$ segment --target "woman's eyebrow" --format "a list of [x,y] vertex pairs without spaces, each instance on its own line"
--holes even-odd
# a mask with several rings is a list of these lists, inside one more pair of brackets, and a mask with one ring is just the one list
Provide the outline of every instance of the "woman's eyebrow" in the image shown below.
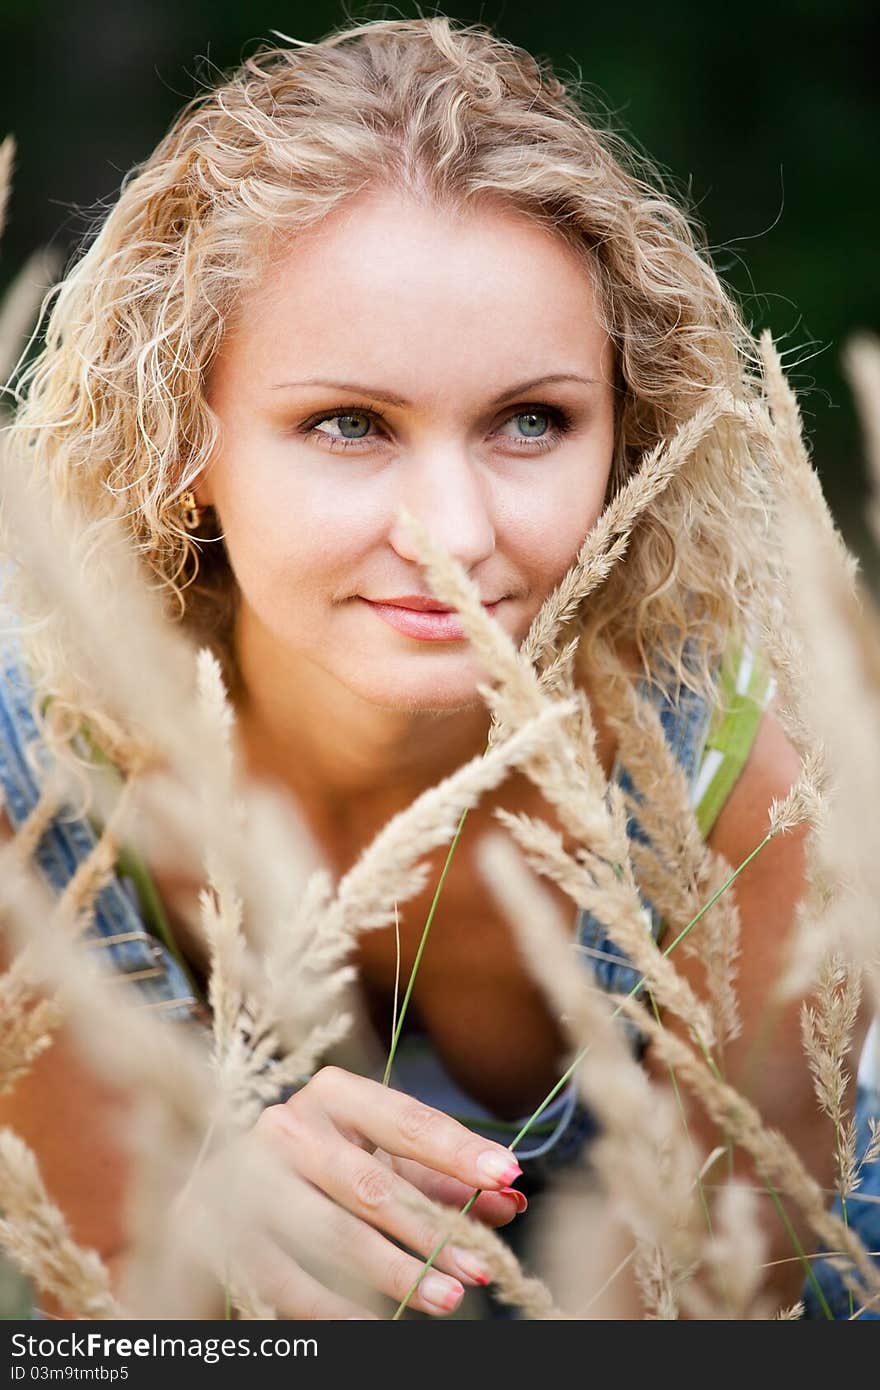
[[[399,408],[411,408],[411,402],[381,390],[366,385],[319,378],[307,378],[297,382],[285,382],[274,384],[268,389],[274,390],[285,389],[296,389],[313,386],[323,386],[364,395]],[[523,382],[501,393],[491,404],[496,405],[508,399],[522,394],[537,386],[568,381],[577,382],[588,385],[599,384],[597,379],[574,373],[553,373]]]

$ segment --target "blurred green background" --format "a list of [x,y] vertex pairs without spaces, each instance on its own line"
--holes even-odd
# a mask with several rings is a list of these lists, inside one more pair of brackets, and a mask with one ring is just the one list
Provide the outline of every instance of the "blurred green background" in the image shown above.
[[[738,296],[753,328],[770,327],[786,353],[827,495],[849,542],[875,572],[862,516],[865,476],[858,422],[840,366],[840,349],[854,329],[880,327],[880,278],[876,273],[875,162],[880,140],[880,112],[874,96],[880,37],[880,9],[875,0],[777,0],[773,3],[659,5],[653,0],[602,6],[531,0],[459,1],[439,11],[468,23],[485,23],[510,40],[550,59],[561,77],[582,77],[594,95],[591,105],[657,160],[706,225],[717,267]],[[343,5],[334,0],[0,0],[0,135],[12,130],[18,142],[17,176],[0,266],[2,288],[37,247],[50,246],[67,259],[113,200],[125,171],[148,154],[176,111],[205,80],[236,64],[275,29],[301,40],[315,40],[349,21],[434,13],[428,6]],[[5,1317],[24,1311],[20,1287],[6,1289]]]
[[[864,474],[859,428],[840,365],[840,348],[853,329],[878,327],[880,305],[872,150],[880,147],[880,112],[874,95],[880,38],[880,9],[875,0],[743,0],[735,6],[631,0],[627,7],[527,0],[452,0],[439,11],[468,23],[485,23],[515,43],[550,58],[561,76],[581,75],[595,94],[596,105],[657,160],[706,225],[718,268],[737,293],[752,326],[769,326],[786,351],[828,497],[853,546],[864,555],[870,550],[861,520]],[[338,26],[367,19],[435,13],[429,6],[341,3],[331,0],[0,0],[0,131],[13,130],[19,143],[18,173],[0,274],[2,284],[37,246],[49,243],[67,256],[114,198],[124,171],[145,156],[199,81],[236,64],[275,28],[298,39],[315,40]]]

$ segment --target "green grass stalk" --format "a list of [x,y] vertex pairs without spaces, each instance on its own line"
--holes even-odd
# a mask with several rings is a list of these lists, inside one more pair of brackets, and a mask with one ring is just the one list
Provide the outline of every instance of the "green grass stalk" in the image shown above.
[[[719,897],[736,879],[773,837],[769,832],[732,873],[662,952],[664,956],[669,956],[687,936]],[[590,1050],[588,1043],[578,1054],[551,1090],[528,1119],[508,1147],[512,1152],[571,1078]],[[418,1276],[399,1305],[392,1320],[400,1318],[423,1277],[433,1265],[448,1237],[444,1237],[437,1244],[424,1263]],[[441,878],[416,959],[407,992],[407,1001],[410,995],[422,949],[442,884]],[[444,866],[444,877],[459,836],[466,813],[462,817]],[[643,976],[624,998],[635,998],[647,984]],[[459,1213],[466,1214],[481,1193],[476,1190]],[[617,1017],[623,1007],[619,1004],[612,1010],[611,1018]],[[390,1061],[385,1074],[390,1073]]]
[[383,1085],[389,1085],[394,1059],[423,953],[425,948],[445,880],[468,813],[467,807],[462,813],[448,852],[422,933],[405,994],[395,1028],[383,1078]]

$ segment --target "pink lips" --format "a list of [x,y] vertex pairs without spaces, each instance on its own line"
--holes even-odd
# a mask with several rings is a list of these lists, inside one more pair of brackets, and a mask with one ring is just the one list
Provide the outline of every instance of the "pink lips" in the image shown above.
[[[433,600],[415,594],[382,602],[363,599],[376,614],[390,626],[406,635],[422,641],[459,641],[466,639],[457,611],[443,608]],[[500,601],[490,604],[484,604],[486,611],[492,614]]]

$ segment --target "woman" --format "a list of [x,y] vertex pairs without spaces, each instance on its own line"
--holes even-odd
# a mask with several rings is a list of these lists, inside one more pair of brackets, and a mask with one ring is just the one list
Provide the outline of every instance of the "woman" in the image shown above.
[[[367,23],[316,44],[262,54],[189,106],[123,192],[92,245],[61,285],[17,427],[36,469],[74,493],[92,514],[123,516],[150,575],[179,598],[183,624],[222,659],[247,769],[293,792],[331,863],[342,873],[393,813],[485,746],[490,719],[475,686],[483,673],[456,620],[432,599],[398,508],[415,513],[465,569],[494,620],[520,642],[599,516],[644,455],[715,393],[749,399],[749,338],[685,217],[612,138],[598,133],[560,82],[488,32],[439,19]],[[363,1278],[395,1300],[404,1297],[421,1267],[400,1245],[430,1254],[403,1201],[406,1182],[453,1201],[485,1188],[476,1210],[496,1226],[524,1210],[517,1164],[500,1141],[481,1138],[444,1110],[516,1124],[555,1084],[564,1039],[478,878],[471,850],[498,799],[488,798],[473,815],[444,885],[442,916],[420,968],[397,1091],[337,1068],[324,1069],[263,1121],[293,1168],[322,1191]],[[757,573],[760,493],[747,455],[722,430],[657,501],[584,617],[577,681],[592,696],[590,650],[602,631],[632,677],[670,673],[657,696],[678,758],[695,787],[713,731],[721,660],[748,628],[748,582]],[[2,1104],[2,1118],[31,1141],[78,1238],[118,1263],[124,1172],[101,1122],[114,1101],[60,1040]],[[779,970],[803,877],[802,836],[779,837],[735,884],[742,927],[740,982],[743,1034],[725,1056],[730,1080],[741,1078],[769,987]],[[757,678],[705,824],[710,846],[736,866],[764,835],[769,802],[789,791],[800,767]],[[776,1021],[772,1065],[750,1092],[764,1114],[784,1130],[824,1185],[831,1185],[832,1136],[816,1116],[794,1006]],[[325,1288],[276,1247],[265,1275],[286,1317],[364,1316],[360,1306]],[[395,937],[380,931],[363,937],[356,964],[376,1036],[390,1036]],[[486,1271],[448,1246],[411,1301],[424,1313],[449,1313]],[[533,1147],[533,1163],[577,1156],[590,1122],[563,1095]],[[171,880],[156,867],[154,884],[192,972],[204,967],[190,922],[198,881]],[[37,690],[76,710],[76,696],[52,647],[51,622],[34,643]],[[407,978],[434,884],[401,919],[402,978]],[[598,755],[606,777],[617,773],[614,730],[594,700]],[[547,811],[523,777],[505,784],[503,805]],[[777,1287],[791,1301],[803,1278],[796,1263]],[[772,885],[773,932],[764,914]]]

